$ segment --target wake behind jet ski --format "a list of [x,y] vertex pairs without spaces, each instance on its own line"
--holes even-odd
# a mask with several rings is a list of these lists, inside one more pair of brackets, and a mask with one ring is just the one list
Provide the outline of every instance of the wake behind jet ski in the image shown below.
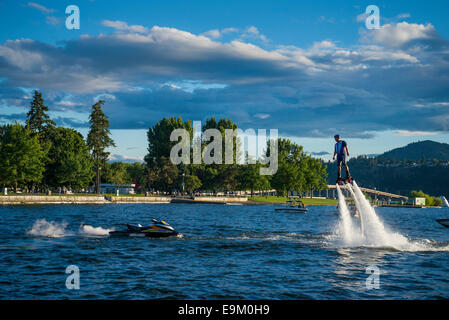
[[159,221],[155,219],[152,219],[153,225],[142,226],[141,224],[126,224],[126,230],[113,231],[109,232],[109,236],[136,236],[156,238],[175,236],[179,234],[174,228],[164,221],[162,220]]

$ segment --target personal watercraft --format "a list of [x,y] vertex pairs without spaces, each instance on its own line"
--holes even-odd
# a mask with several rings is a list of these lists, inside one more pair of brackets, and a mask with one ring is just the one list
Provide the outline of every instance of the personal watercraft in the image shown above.
[[290,212],[305,213],[309,210],[307,208],[301,200],[288,200],[285,207],[281,208],[275,208],[275,211],[278,212]]
[[447,228],[449,228],[449,219],[437,219],[436,221],[442,225],[443,226]]
[[109,236],[136,236],[156,238],[175,236],[179,234],[174,229],[174,228],[164,221],[162,220],[159,221],[155,219],[152,219],[153,224],[145,226],[143,226],[140,224],[126,224],[126,230],[113,231],[109,232]]

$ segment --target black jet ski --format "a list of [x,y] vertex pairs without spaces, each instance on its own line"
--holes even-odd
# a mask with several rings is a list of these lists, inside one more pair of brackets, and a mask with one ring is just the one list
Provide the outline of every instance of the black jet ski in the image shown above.
[[143,226],[140,224],[126,224],[126,230],[113,231],[109,232],[109,236],[136,236],[156,238],[175,236],[179,234],[174,229],[174,228],[164,221],[162,220],[159,221],[155,219],[152,219],[153,224],[145,226]]
[[443,226],[447,228],[449,228],[449,219],[437,219],[436,221],[442,225]]

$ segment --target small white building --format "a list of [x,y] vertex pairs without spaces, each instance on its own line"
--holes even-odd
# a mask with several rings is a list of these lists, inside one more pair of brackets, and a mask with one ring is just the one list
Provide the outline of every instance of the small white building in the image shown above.
[[[116,195],[118,190],[120,195],[121,194],[135,194],[135,184],[123,185],[119,185],[103,183],[101,184],[100,185],[100,193],[105,194],[112,194]],[[95,190],[95,187],[92,189]]]
[[425,206],[426,204],[426,200],[425,198],[417,197],[413,199],[413,205],[418,206]]

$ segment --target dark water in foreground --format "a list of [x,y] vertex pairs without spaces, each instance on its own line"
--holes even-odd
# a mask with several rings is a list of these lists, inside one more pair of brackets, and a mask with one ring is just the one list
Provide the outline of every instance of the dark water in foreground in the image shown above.
[[[436,218],[449,217],[449,209],[409,209],[375,208],[386,225],[411,239],[417,239],[435,250],[413,252],[384,248],[357,247],[347,248],[333,235],[338,216],[334,213],[336,207],[311,207],[307,214],[275,213],[274,206],[246,206],[159,204],[110,204],[104,205],[0,206],[0,299],[152,299],[157,298],[180,299],[426,299],[449,298],[449,231],[435,222]],[[82,223],[97,227],[110,228],[126,222],[146,223],[152,217],[162,217],[183,234],[182,238],[153,239],[139,238],[114,238],[81,234],[79,228]],[[38,219],[55,222],[57,238],[44,237],[27,233]],[[65,285],[66,278],[65,267],[74,264],[80,268],[80,290],[68,290]],[[369,264],[380,268],[379,289],[367,289],[365,283],[368,276],[365,272]]]

